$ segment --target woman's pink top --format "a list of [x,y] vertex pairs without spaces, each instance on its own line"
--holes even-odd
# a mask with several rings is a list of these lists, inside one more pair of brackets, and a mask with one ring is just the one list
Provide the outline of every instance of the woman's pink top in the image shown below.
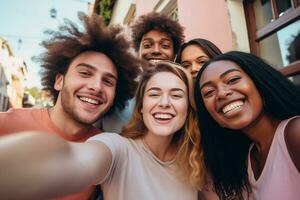
[[249,180],[252,190],[252,192],[249,199],[262,200],[300,200],[300,174],[294,164],[289,154],[285,140],[285,129],[288,122],[292,119],[285,120],[280,123],[275,133],[269,152],[265,165],[259,178],[256,180],[253,173],[250,160],[250,154],[253,144],[250,148],[248,156],[248,174]]

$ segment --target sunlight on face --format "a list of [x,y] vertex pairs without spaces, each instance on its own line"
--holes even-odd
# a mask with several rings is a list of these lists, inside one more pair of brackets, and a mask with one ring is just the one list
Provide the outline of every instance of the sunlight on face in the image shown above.
[[159,72],[151,78],[147,84],[145,89],[145,93],[143,99],[143,105],[141,110],[143,118],[145,124],[148,129],[148,134],[152,134],[158,136],[163,136],[172,137],[174,133],[180,129],[184,124],[187,116],[188,104],[188,99],[187,88],[185,84],[179,77],[174,74],[170,72]]
[[233,129],[244,129],[252,125],[263,110],[263,104],[262,99],[255,85],[249,76],[236,64],[230,61],[216,61],[209,64],[205,70],[204,70],[199,82],[201,89],[201,94],[206,108],[210,114],[221,126]]

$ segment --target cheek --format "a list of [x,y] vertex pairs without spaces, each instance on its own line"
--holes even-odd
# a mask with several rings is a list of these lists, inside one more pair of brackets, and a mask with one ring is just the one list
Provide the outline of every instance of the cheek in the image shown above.
[[215,104],[213,98],[209,98],[211,99],[207,99],[203,100],[204,105],[206,109],[209,113],[210,115],[214,115],[215,109]]
[[180,114],[182,118],[186,119],[185,118],[187,117],[188,109],[188,104],[185,100],[185,102],[178,102],[177,107],[176,105],[178,114]]
[[186,67],[188,68],[184,68],[187,69],[191,74],[192,70],[191,66]]
[[106,90],[105,94],[106,92],[106,98],[107,98],[109,102],[113,102],[115,98],[116,92],[116,88],[112,87],[107,87]]
[[147,113],[149,111],[149,107],[151,100],[150,102],[147,98],[143,98],[143,101],[141,109],[142,114],[143,118],[146,112]]
[[139,54],[140,58],[141,56],[145,56],[145,54],[146,54],[150,51],[146,49],[140,49]]
[[175,57],[174,56],[174,54],[173,50],[167,50],[166,54],[171,58]]
[[255,96],[254,100],[252,101],[254,101],[254,105],[258,113],[261,113],[263,110],[264,103],[262,98],[258,92],[256,92],[254,96]]
[[149,123],[147,122],[149,122],[151,110],[151,105],[150,107],[149,102],[145,101],[143,101],[142,107],[140,113],[141,111],[141,117],[142,115],[143,122],[148,129]]
[[201,68],[202,68],[203,64],[198,63],[197,65],[196,63],[196,68],[198,72]]

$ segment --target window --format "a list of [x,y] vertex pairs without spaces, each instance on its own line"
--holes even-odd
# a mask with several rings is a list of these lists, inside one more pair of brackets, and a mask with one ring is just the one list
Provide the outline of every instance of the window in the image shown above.
[[159,0],[153,10],[157,12],[161,12],[166,14],[172,18],[172,19],[177,20],[178,20],[178,11],[177,0],[169,0],[165,1],[163,0]]
[[251,52],[263,58],[284,74],[292,79],[297,84],[299,84],[300,68],[300,0],[245,0],[244,5]]

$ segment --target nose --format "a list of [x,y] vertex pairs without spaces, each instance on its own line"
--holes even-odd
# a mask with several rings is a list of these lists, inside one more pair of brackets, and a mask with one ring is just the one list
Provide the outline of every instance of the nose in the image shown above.
[[217,99],[220,100],[225,99],[230,95],[232,94],[232,90],[227,86],[223,84],[221,86],[220,84],[217,88]]
[[102,93],[103,85],[101,78],[95,78],[91,80],[90,81],[88,86],[89,90],[91,90],[97,93]]
[[199,63],[193,62],[191,68],[191,73],[193,76],[197,75],[198,71],[200,70],[201,66]]
[[161,54],[159,44],[154,44],[152,50],[152,54]]
[[159,106],[161,107],[165,107],[163,108],[168,107],[170,106],[170,100],[168,95],[162,95],[159,101]]

